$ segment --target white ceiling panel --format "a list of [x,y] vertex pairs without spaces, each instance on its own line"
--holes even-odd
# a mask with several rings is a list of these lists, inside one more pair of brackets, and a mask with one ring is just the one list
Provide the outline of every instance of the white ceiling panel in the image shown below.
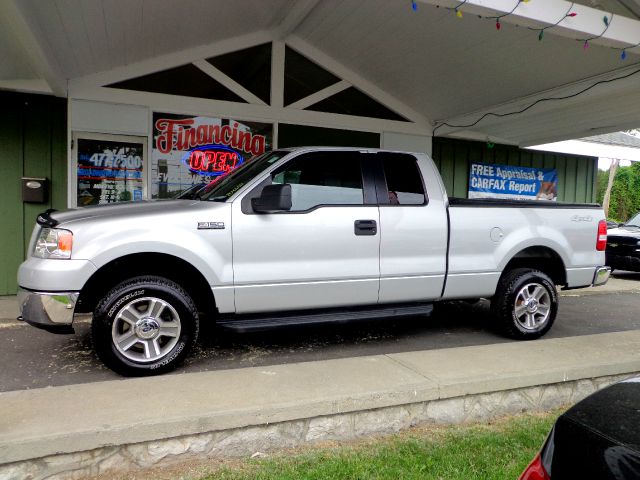
[[28,59],[24,49],[7,23],[7,19],[0,15],[0,80],[31,79],[38,78]]
[[[537,40],[537,32],[503,23],[499,32],[494,22],[469,15],[459,18],[449,11],[422,4],[416,13],[411,10],[409,2],[381,0],[325,0],[297,30],[298,36],[350,67],[434,120],[455,116],[505,102],[626,66],[620,59],[618,51],[593,46],[584,52],[580,42],[547,33],[542,41]],[[627,61],[638,60],[634,54]]]
[[25,18],[31,25],[36,36],[45,44],[51,46],[56,62],[68,78],[74,78],[197,46],[208,44],[250,32],[273,28],[276,19],[283,15],[291,0],[236,0],[230,1],[190,0],[22,0],[18,3]]

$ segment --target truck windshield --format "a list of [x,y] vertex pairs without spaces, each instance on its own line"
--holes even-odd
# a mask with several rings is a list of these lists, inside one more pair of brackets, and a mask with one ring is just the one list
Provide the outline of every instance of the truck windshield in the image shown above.
[[633,217],[626,223],[625,222],[625,226],[636,227],[640,227],[640,212]]
[[252,158],[239,167],[198,193],[197,198],[202,200],[224,202],[247,183],[290,152],[286,151],[272,151]]

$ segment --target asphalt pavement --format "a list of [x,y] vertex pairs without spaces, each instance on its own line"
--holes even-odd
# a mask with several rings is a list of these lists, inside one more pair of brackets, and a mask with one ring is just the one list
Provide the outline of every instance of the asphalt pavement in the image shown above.
[[[431,317],[423,316],[394,321],[377,321],[344,325],[281,329],[253,334],[237,334],[204,327],[197,349],[173,375],[190,373],[366,356],[514,342],[501,336],[492,329],[486,301],[471,306],[463,301],[440,306]],[[0,302],[0,321],[0,392],[122,379],[102,365],[91,349],[88,320],[78,322],[75,335],[55,335],[18,322],[9,314],[13,299],[4,297]],[[545,339],[560,338],[640,329],[639,300],[640,274],[618,272],[606,287],[563,291],[556,323]]]

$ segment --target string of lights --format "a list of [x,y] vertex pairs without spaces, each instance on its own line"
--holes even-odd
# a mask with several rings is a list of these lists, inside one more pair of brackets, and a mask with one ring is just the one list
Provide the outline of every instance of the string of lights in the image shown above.
[[514,13],[516,9],[520,6],[521,3],[527,3],[530,1],[528,0],[517,0],[517,1],[516,5],[512,8],[512,10],[508,12],[498,16],[492,17],[487,17],[485,18],[491,19],[495,19],[496,21],[496,29],[499,30],[501,29],[501,24],[500,20],[503,18],[508,16]]
[[539,31],[538,38],[539,42],[543,40],[545,30],[558,26],[562,22],[569,17],[571,18],[577,16],[577,13],[571,12],[576,2],[572,2],[569,8],[565,14],[555,23],[544,27],[540,29],[534,29],[536,28],[527,27],[531,30]]
[[500,118],[520,114],[525,112],[537,105],[545,102],[565,100],[576,97],[594,88],[599,85],[617,81],[625,79],[640,73],[640,68],[639,68],[626,74],[613,78],[598,81],[590,85],[575,93],[559,97],[551,97],[538,99],[520,110],[503,113],[488,112],[484,114],[472,123],[456,125],[445,122],[435,122],[432,134],[435,137],[437,130],[445,126],[452,128],[469,128],[476,125],[489,116]]
[[[591,41],[602,37],[606,32],[611,24],[610,18],[605,15],[603,18],[603,22],[605,26],[604,30],[599,35],[582,40],[579,39],[578,41],[583,42],[583,48],[585,49],[589,48],[589,41]],[[613,18],[614,14],[612,12],[611,16],[611,20],[613,20]]]
[[463,16],[462,12],[460,9],[463,5],[467,3],[468,0],[462,0],[459,4],[452,8],[446,8],[449,10],[454,11],[456,15],[458,18],[462,18]]
[[[566,18],[572,18],[577,16],[577,13],[571,11],[575,5],[573,1],[566,13],[555,23],[539,28],[526,27],[530,30],[537,31],[539,41],[543,40],[545,31],[551,28],[559,26]],[[604,29],[599,35],[583,39],[575,39],[582,43],[584,51],[589,48],[589,42],[603,37],[611,25],[614,16],[611,12],[610,17],[606,15],[602,18],[605,25]],[[503,14],[496,16],[487,16],[477,15],[477,18],[495,20],[495,25],[497,30],[501,30],[501,19],[512,15],[521,3],[527,3],[531,0],[517,0],[517,3],[512,10]],[[627,50],[633,49],[640,46],[640,41],[636,44],[627,46],[622,48],[614,47],[605,47],[620,52],[620,59],[624,61],[627,57]],[[462,0],[454,7],[443,7],[454,12],[458,18],[463,18],[461,7],[466,4],[469,0]],[[415,0],[411,0],[411,7],[414,12],[418,11],[418,5]],[[440,5],[435,5],[436,8],[440,8]]]

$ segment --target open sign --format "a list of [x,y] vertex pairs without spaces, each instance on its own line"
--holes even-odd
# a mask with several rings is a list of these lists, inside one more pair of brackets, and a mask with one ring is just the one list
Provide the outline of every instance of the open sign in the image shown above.
[[207,145],[195,148],[186,153],[183,157],[182,162],[194,173],[209,176],[218,176],[227,173],[243,163],[244,159],[240,153],[228,147],[221,145]]

